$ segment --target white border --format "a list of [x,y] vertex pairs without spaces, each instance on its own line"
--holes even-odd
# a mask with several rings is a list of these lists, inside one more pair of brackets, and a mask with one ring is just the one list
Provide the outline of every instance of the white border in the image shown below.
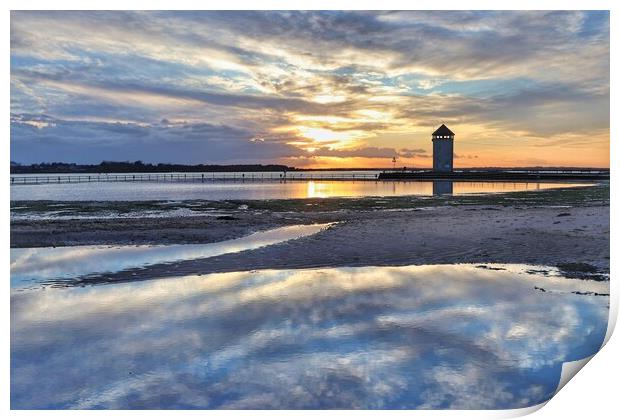
[[[10,126],[7,117],[10,113],[10,15],[9,10],[43,10],[47,9],[76,10],[86,9],[101,10],[211,9],[238,10],[298,9],[313,10],[325,9],[358,10],[403,10],[410,9],[425,10],[471,10],[475,9],[498,10],[530,9],[537,10],[561,10],[600,9],[611,10],[611,61],[612,69],[618,70],[614,49],[617,45],[616,28],[618,24],[617,14],[620,7],[614,7],[618,2],[599,0],[584,1],[564,0],[522,0],[518,2],[504,2],[485,0],[456,1],[428,0],[409,1],[385,0],[380,1],[356,0],[298,0],[294,2],[278,0],[249,1],[245,0],[228,0],[224,2],[204,2],[189,0],[164,1],[160,0],[89,1],[59,0],[52,2],[39,0],[5,1],[7,8],[1,19],[5,50],[2,58],[4,65],[4,114],[7,122],[4,127],[4,153],[0,163],[3,173],[8,175]],[[582,417],[601,419],[614,418],[617,414],[618,384],[620,344],[617,337],[611,339],[604,348],[579,374],[577,380],[570,381],[566,387],[532,418],[547,419]],[[28,418],[39,416],[58,418],[107,418],[111,415],[121,418],[132,418],[144,416],[159,418],[174,416],[197,418],[207,415],[211,418],[231,419],[249,416],[260,419],[288,418],[314,418],[363,419],[377,416],[393,418],[447,418],[495,418],[514,417],[538,410],[542,405],[522,410],[494,411],[381,411],[208,411],[181,412],[175,411],[87,411],[15,411],[7,413],[13,418]],[[8,289],[8,280],[10,275],[8,246],[9,234],[9,203],[10,189],[7,181],[0,186],[4,200],[2,234],[5,244],[4,260],[5,264],[5,296],[2,317],[2,325],[5,339],[2,348],[2,381],[0,387],[0,401],[4,412],[9,410],[9,323],[10,303]],[[614,177],[616,169],[616,148],[611,141],[612,193],[611,209],[615,209],[615,199],[618,195]],[[618,298],[615,285],[617,281],[612,280],[611,325],[615,325],[618,307]],[[612,216],[611,260],[616,261],[617,241],[614,233],[615,220]],[[611,110],[616,111],[617,88],[611,83]],[[617,132],[618,125],[612,117],[610,133]],[[617,271],[612,262],[610,278],[614,279]]]

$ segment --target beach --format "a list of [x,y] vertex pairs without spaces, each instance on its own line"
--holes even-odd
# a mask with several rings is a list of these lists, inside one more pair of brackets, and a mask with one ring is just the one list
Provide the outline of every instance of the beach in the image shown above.
[[[10,16],[10,230],[10,409],[217,410],[221,409],[498,410],[500,416],[519,416],[548,402],[575,372],[603,348],[613,329],[614,302],[610,301],[610,19],[608,10],[493,11],[295,10],[193,11],[13,10]],[[591,385],[590,394],[578,392],[581,405],[599,392]]]
[[[64,216],[58,219],[17,218],[11,222],[11,247],[38,247],[88,245],[145,245],[209,243],[239,238],[257,231],[298,224],[332,223],[329,228],[313,235],[265,247],[226,255],[155,265],[133,270],[131,280],[148,279],[170,276],[264,269],[282,269],[377,265],[386,266],[471,263],[524,263],[537,265],[586,264],[603,273],[609,273],[609,209],[608,184],[568,189],[454,197],[395,197],[350,199],[274,200],[202,203],[208,215],[198,217],[195,210],[182,216],[169,216],[189,207],[196,209],[197,203],[148,203],[150,217],[135,217],[137,204],[91,202],[65,203]],[[28,211],[43,213],[56,204],[34,202]],[[110,281],[127,281],[127,273],[122,271],[111,275]],[[16,215],[28,208],[24,203],[14,203]],[[114,216],[97,214],[97,209],[117,210]]]
[[13,201],[11,205],[11,372],[13,408],[116,409],[356,409],[521,408],[546,402],[556,391],[563,362],[585,358],[597,352],[605,338],[609,305],[609,190],[606,182],[592,186],[496,194],[260,200],[112,202]]

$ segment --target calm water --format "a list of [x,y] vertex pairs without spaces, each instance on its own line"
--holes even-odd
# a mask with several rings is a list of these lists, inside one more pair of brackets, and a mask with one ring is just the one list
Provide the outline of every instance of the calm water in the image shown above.
[[244,181],[201,182],[112,182],[38,185],[11,185],[11,200],[101,201],[189,200],[193,199],[216,200],[292,199],[299,198],[350,197],[375,196],[399,196],[412,195],[425,196],[449,194],[497,193],[592,185],[588,184],[544,182],[463,182],[441,181],[289,181],[285,182],[271,181],[260,182]]
[[209,257],[254,249],[314,234],[329,227],[331,224],[312,224],[308,225],[293,225],[255,233],[242,238],[207,244],[118,246],[81,246],[50,248],[14,248],[10,250],[11,270],[11,287],[28,287],[43,281],[70,279],[100,273],[117,272],[132,268],[142,268],[149,265]]
[[[11,291],[11,408],[515,408],[533,405],[550,398],[557,385],[562,363],[591,355],[598,350],[605,336],[609,301],[608,296],[580,295],[571,292],[609,293],[609,283],[563,278],[554,269],[516,265],[494,265],[495,271],[470,265],[338,268],[295,270],[270,270],[192,276],[88,287],[22,289],[14,286]],[[41,249],[42,258],[29,256],[37,280],[45,277],[40,261],[54,261]],[[59,259],[84,264],[80,250],[69,248]],[[75,269],[64,263],[52,268],[55,276],[71,276]],[[25,261],[12,276],[25,276],[29,264]],[[106,258],[87,258],[95,271],[97,259],[108,270]],[[193,250],[184,258],[194,258]]]

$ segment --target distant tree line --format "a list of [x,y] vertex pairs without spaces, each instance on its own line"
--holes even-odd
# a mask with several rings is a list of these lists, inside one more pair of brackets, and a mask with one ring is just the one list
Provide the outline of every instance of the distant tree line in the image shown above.
[[104,161],[99,164],[88,165],[71,163],[55,162],[43,163],[27,165],[11,162],[10,171],[13,174],[36,173],[137,173],[168,172],[257,172],[266,171],[275,172],[294,171],[295,168],[284,165],[267,164],[269,165],[258,164],[236,165],[207,165],[203,164],[195,165],[174,164],[162,163],[157,164],[143,163],[142,161],[128,162],[122,162]]

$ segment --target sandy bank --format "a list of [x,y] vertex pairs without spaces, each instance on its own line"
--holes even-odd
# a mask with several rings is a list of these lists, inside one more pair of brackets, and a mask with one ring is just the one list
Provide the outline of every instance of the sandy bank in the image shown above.
[[[261,269],[326,267],[340,266],[391,265],[471,263],[522,263],[553,266],[565,263],[585,263],[593,265],[603,272],[609,272],[609,206],[558,208],[483,207],[465,206],[461,207],[444,207],[426,210],[358,212],[333,213],[329,216],[341,221],[335,226],[312,236],[250,251],[182,262],[162,264],[83,279],[88,283],[140,280],[172,276]],[[310,213],[296,216],[295,222],[311,222],[328,217],[323,214]],[[259,221],[253,226],[248,220],[240,224],[246,229],[262,225],[267,221]],[[273,219],[270,223],[282,223],[290,221],[283,215],[278,219]],[[195,229],[196,219],[187,222]],[[160,220],[161,225],[166,226],[166,220]],[[216,232],[224,227],[218,226]]]
[[316,215],[276,214],[263,215],[252,213],[240,213],[229,216],[213,217],[199,217],[124,218],[52,220],[27,220],[11,222],[11,248],[89,245],[119,245],[208,243],[239,238],[255,232],[293,224],[321,223],[340,220],[338,216],[332,214]]

